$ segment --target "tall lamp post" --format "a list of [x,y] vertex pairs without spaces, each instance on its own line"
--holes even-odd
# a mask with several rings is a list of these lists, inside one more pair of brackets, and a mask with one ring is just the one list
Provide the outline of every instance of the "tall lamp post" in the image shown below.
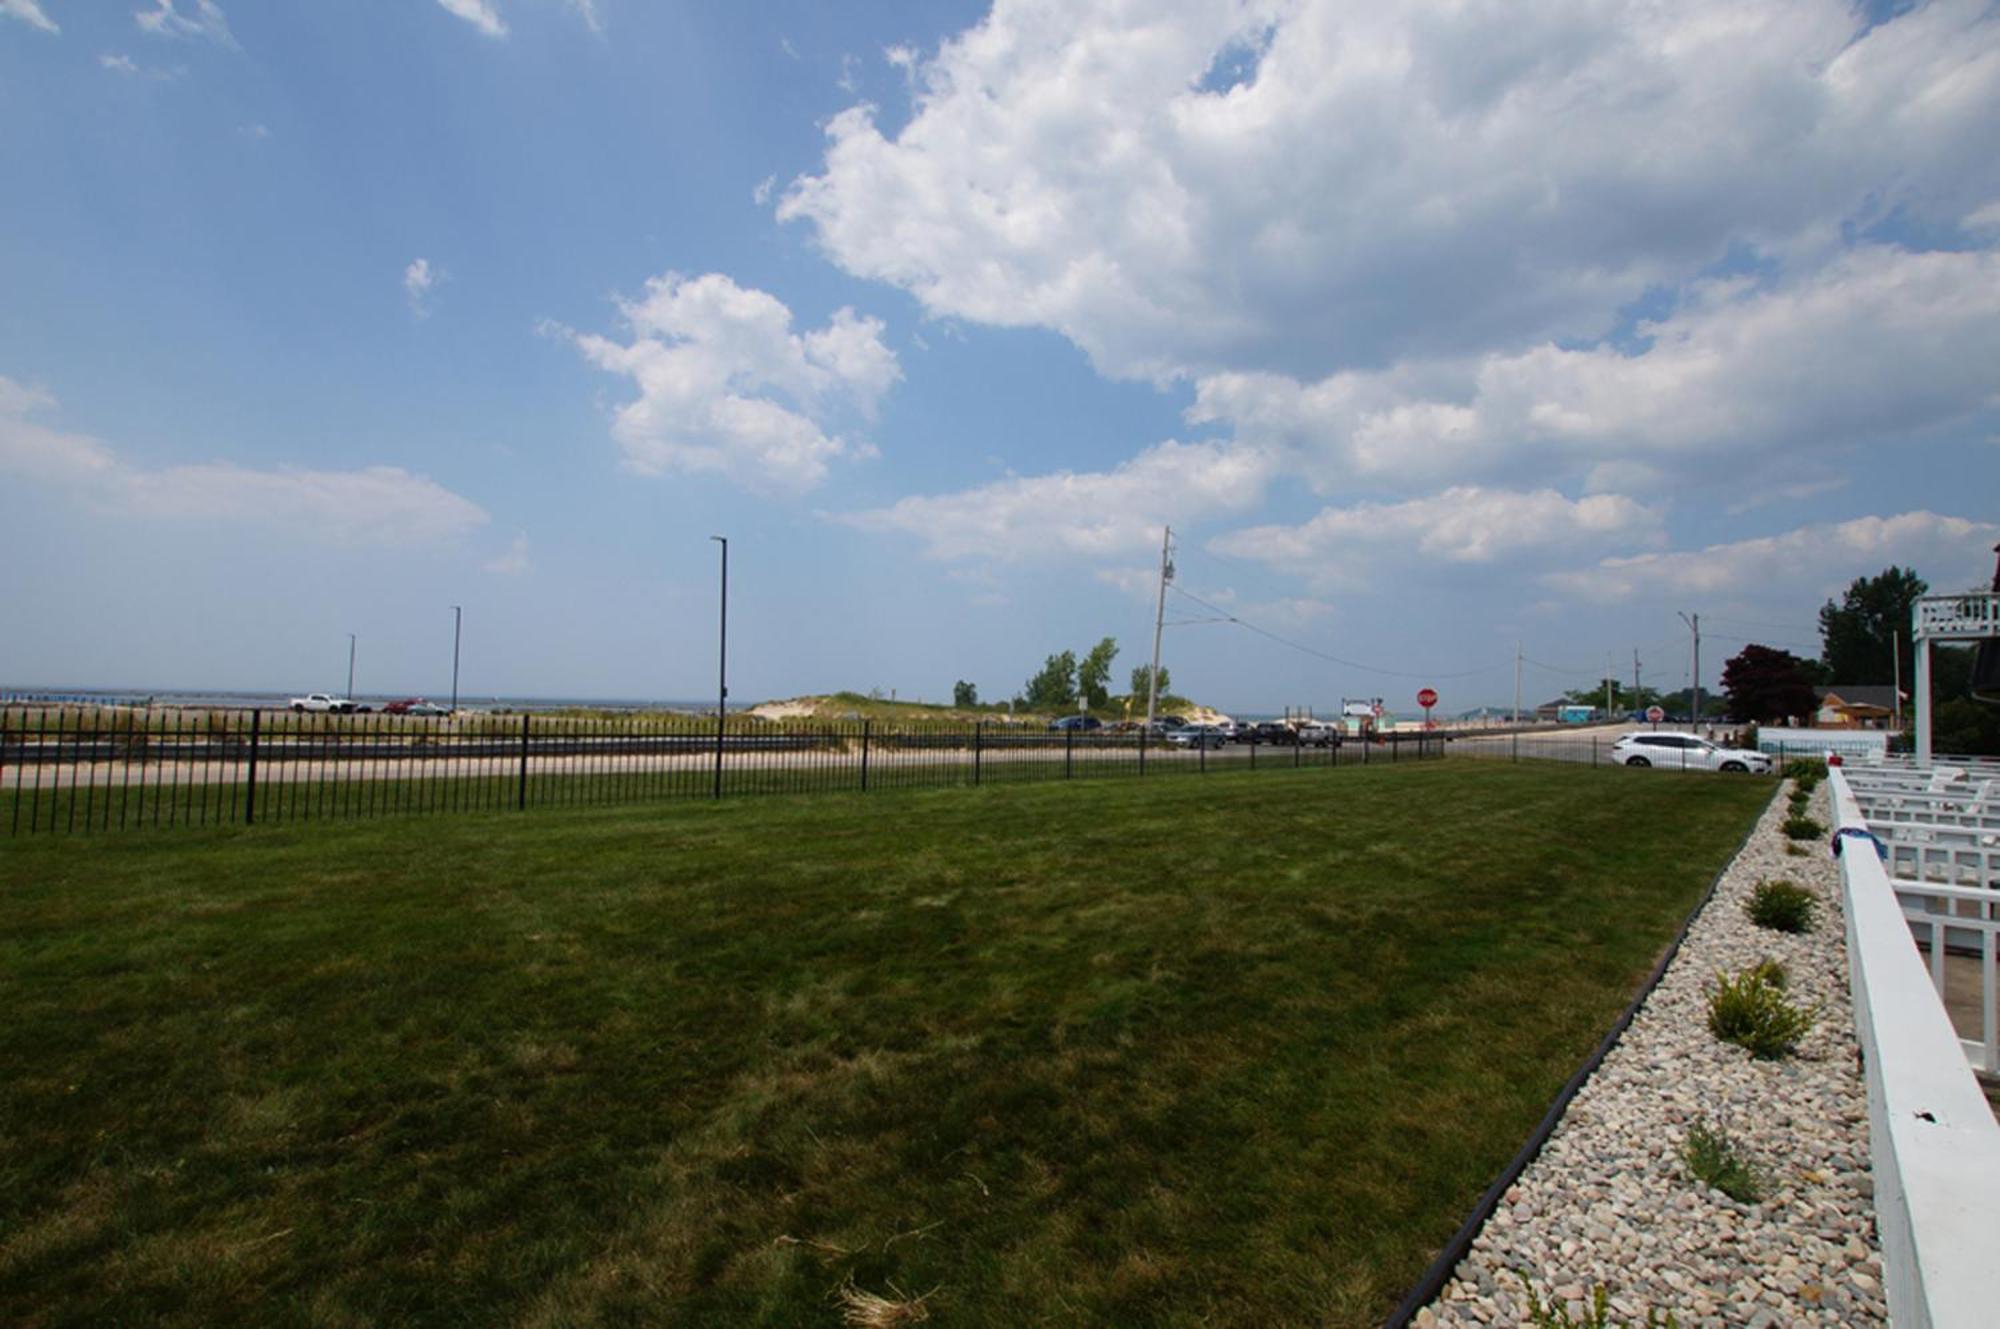
[[454,646],[452,676],[452,695],[451,710],[454,716],[458,708],[459,686],[460,640],[462,621],[462,607],[454,604]]
[[718,715],[714,775],[714,797],[718,799],[722,796],[724,738],[727,693],[726,678],[726,652],[728,573],[728,540],[718,535],[710,538],[720,545],[720,585],[721,591],[719,633]]
[[350,654],[347,677],[347,688],[344,696],[348,701],[353,701],[353,694],[356,646],[356,633],[348,633],[350,641]]

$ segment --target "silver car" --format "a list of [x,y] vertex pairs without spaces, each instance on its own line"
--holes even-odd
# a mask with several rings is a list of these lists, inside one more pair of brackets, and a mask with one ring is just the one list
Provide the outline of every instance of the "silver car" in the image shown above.
[[1188,724],[1171,732],[1165,737],[1168,744],[1183,748],[1221,748],[1228,741],[1227,736],[1218,726],[1203,724]]

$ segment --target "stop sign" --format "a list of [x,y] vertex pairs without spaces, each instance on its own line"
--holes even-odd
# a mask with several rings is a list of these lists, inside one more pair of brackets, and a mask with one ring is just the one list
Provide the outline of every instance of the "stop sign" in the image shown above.
[[1417,701],[1420,706],[1427,709],[1435,706],[1438,700],[1438,694],[1433,688],[1425,687],[1417,693]]
[[1665,713],[1661,706],[1655,705],[1648,708],[1646,715],[1647,720],[1654,725],[1664,721]]

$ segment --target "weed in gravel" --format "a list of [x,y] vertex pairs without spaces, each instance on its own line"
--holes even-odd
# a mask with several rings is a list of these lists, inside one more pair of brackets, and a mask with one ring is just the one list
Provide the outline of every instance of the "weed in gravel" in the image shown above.
[[1817,904],[1811,891],[1782,878],[1760,881],[1745,905],[1745,913],[1757,926],[1781,932],[1797,934],[1810,930]]
[[1769,1185],[1766,1176],[1745,1157],[1723,1129],[1698,1119],[1690,1128],[1681,1148],[1681,1158],[1691,1178],[1741,1203],[1754,1204],[1761,1201]]
[[1823,825],[1809,816],[1792,815],[1783,824],[1783,830],[1786,836],[1795,841],[1813,840],[1823,835],[1825,830]]
[[[1617,1321],[1611,1319],[1608,1288],[1601,1283],[1594,1288],[1589,1305],[1581,1319],[1572,1316],[1564,1303],[1557,1301],[1544,1302],[1526,1274],[1516,1273],[1524,1286],[1530,1323],[1538,1329],[1617,1329],[1620,1324],[1640,1326],[1641,1322],[1635,1320]],[[1662,1319],[1658,1310],[1650,1310],[1643,1324],[1644,1329],[1678,1329],[1679,1322],[1671,1311]]]
[[1709,998],[1709,1028],[1718,1038],[1742,1046],[1758,1059],[1778,1059],[1790,1054],[1813,1024],[1816,1012],[1796,1006],[1787,999],[1783,988],[1772,983],[1760,964],[1749,967],[1733,978],[1718,975],[1716,988]]

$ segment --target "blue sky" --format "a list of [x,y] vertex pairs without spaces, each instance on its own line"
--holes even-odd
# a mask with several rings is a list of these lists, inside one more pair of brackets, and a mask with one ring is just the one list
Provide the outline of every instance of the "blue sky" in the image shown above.
[[1179,532],[1179,586],[1304,649],[1244,630],[1177,594],[1165,651],[1179,691],[1244,710],[1440,688],[1448,709],[1511,700],[1517,639],[1532,702],[1642,656],[1650,683],[1683,686],[1689,645],[1676,611],[1703,613],[1705,682],[1744,640],[1812,649],[1816,607],[1855,576],[1912,563],[1940,589],[1985,582],[2000,529],[2000,21],[1986,5],[1933,3],[1878,21],[1840,4],[1538,5],[1497,16],[1320,3],[703,5],[607,0],[423,0],[367,6],[0,0],[0,521],[12,569],[0,686],[320,689],[344,682],[348,631],[360,636],[359,691],[438,694],[449,686],[451,604],[465,605],[467,694],[699,697],[712,685],[716,532],[731,537],[731,681],[738,700],[851,687],[940,699],[958,677],[1005,697],[1051,652],[1117,636],[1119,678],[1147,652],[1160,527]]

